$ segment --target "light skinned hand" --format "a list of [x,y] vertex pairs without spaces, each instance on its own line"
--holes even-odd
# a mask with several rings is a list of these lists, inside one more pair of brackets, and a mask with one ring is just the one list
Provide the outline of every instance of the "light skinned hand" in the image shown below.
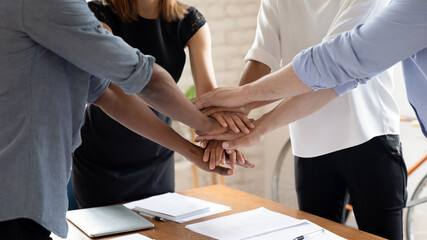
[[244,86],[242,87],[225,87],[213,89],[213,90],[193,99],[192,100],[193,104],[199,109],[203,109],[209,107],[215,106],[220,107],[240,107],[245,105],[250,102],[250,98],[242,94],[241,93]]
[[264,136],[263,132],[261,131],[259,127],[255,127],[249,134],[240,133],[236,133],[232,131],[229,131],[221,134],[213,135],[198,136],[194,139],[197,142],[209,140],[214,140],[212,139],[223,141],[222,146],[225,150],[229,153],[238,148],[251,146],[259,143],[263,140]]
[[244,115],[240,113],[232,112],[216,112],[210,115],[207,115],[217,120],[223,127],[227,127],[231,129],[232,131],[237,133],[241,131],[247,134],[248,133],[250,132],[249,128],[253,128],[255,127],[253,123]]
[[225,107],[209,107],[201,110],[201,111],[205,116],[209,116],[217,112],[235,112],[243,114],[246,116],[248,116],[251,110],[249,104],[247,104],[247,105],[239,107],[233,107],[229,108]]

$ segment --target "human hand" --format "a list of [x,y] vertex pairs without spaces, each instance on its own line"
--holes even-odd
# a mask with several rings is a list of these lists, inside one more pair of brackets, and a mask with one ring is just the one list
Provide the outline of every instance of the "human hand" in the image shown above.
[[240,133],[236,133],[232,131],[228,131],[224,133],[220,134],[212,135],[197,136],[195,139],[196,142],[199,142],[209,140],[218,140],[223,141],[222,146],[229,154],[234,150],[241,147],[246,147],[254,145],[260,143],[263,139],[266,132],[267,132],[259,122],[255,121],[254,124],[256,126],[249,134],[245,134],[241,132]]
[[226,164],[230,165],[231,168],[235,170],[236,164],[243,167],[248,168],[253,168],[255,165],[246,160],[245,156],[238,150],[231,151],[228,155],[222,147],[222,142],[213,140],[211,141],[201,141],[201,147],[205,149],[203,160],[205,162],[209,162],[209,167],[211,170],[218,166]]
[[246,105],[239,107],[229,107],[231,108],[223,107],[209,107],[201,110],[201,111],[205,116],[209,116],[217,112],[233,112],[240,113],[246,116],[248,116],[250,112],[252,109],[250,105],[252,104],[246,104]]
[[211,169],[209,165],[211,163],[203,161],[204,151],[204,149],[193,144],[192,143],[192,147],[189,149],[191,153],[184,157],[188,160],[194,164],[199,168],[205,171],[210,172],[214,172],[221,175],[228,176],[234,174],[234,169],[223,167],[221,166],[215,167]]
[[206,117],[205,124],[203,125],[203,129],[195,129],[195,132],[199,135],[214,135],[223,133],[228,131],[230,129],[226,126],[222,126],[215,118],[210,117]]
[[232,131],[237,133],[241,131],[247,134],[250,132],[248,128],[253,128],[255,127],[249,119],[243,114],[235,112],[215,112],[210,115],[206,115],[216,119],[223,127],[227,127]]
[[250,102],[250,96],[244,94],[243,92],[245,85],[240,87],[227,87],[217,88],[198,97],[192,99],[193,104],[199,109],[202,109],[213,106],[224,107],[240,107]]

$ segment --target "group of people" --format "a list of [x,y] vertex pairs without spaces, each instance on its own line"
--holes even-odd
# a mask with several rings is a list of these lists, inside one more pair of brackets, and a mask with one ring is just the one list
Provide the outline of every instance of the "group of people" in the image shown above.
[[[317,1],[261,0],[255,40],[245,59],[246,65],[238,87],[217,88],[212,61],[210,32],[206,20],[197,9],[173,0],[104,0],[100,1],[40,0],[5,1],[0,0],[0,131],[0,206],[0,231],[6,239],[49,239],[52,232],[63,238],[68,234],[65,216],[68,207],[66,187],[71,175],[77,203],[82,208],[106,205],[139,199],[174,190],[174,171],[173,152],[177,151],[201,169],[224,175],[233,175],[237,164],[248,169],[254,167],[237,148],[259,143],[265,134],[281,126],[289,124],[295,161],[296,190],[300,209],[337,222],[343,222],[344,207],[350,196],[359,229],[390,239],[402,239],[402,211],[406,201],[406,168],[402,156],[399,137],[399,110],[392,96],[393,82],[387,68],[402,60],[408,95],[426,137],[427,103],[427,4],[424,0],[333,0]],[[185,64],[185,47],[188,51],[192,73],[198,96],[190,102],[176,86]],[[171,118],[190,126],[196,130],[201,147],[194,145],[180,136],[170,128]],[[251,109],[281,100],[274,109],[254,121],[247,119]]]

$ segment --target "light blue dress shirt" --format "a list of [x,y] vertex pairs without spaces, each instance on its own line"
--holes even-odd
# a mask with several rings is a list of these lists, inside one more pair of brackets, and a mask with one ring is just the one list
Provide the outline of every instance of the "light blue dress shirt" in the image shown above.
[[85,0],[0,0],[0,221],[22,218],[32,219],[61,237],[65,237],[67,233],[66,214],[68,205],[66,187],[70,175],[71,157],[72,152],[80,143],[80,129],[86,103],[95,101],[107,88],[109,81],[102,79],[109,79],[130,94],[140,92],[151,77],[154,58],[142,54],[136,49],[129,47],[121,38],[115,37],[103,29],[88,7]]
[[423,133],[427,138],[427,14],[427,0],[393,0],[382,12],[372,19],[350,31],[343,34],[328,42],[306,49],[293,59],[293,67],[296,74],[306,85],[315,90],[322,88],[333,88],[340,95],[355,87],[360,83],[364,83],[377,73],[386,69],[401,60],[404,74],[408,98],[419,120]]

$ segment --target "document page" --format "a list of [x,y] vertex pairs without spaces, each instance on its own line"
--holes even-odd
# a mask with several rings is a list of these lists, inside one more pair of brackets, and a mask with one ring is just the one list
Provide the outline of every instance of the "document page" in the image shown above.
[[249,211],[226,216],[198,223],[188,225],[185,227],[197,233],[217,239],[227,240],[245,239],[274,231],[306,222],[306,220],[301,220],[290,217],[286,215],[271,211],[262,207],[257,209]]
[[304,236],[304,239],[309,240],[345,240],[345,239],[311,222],[307,221],[307,222],[272,232],[258,236],[248,238],[248,240],[281,240],[288,239],[292,240],[300,236]]

